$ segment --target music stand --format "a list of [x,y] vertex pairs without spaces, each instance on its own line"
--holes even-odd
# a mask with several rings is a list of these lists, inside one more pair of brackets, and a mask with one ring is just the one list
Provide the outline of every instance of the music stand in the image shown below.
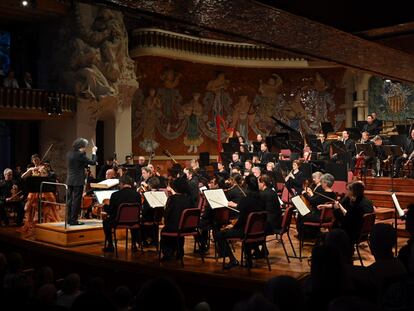
[[359,129],[361,133],[362,132],[364,131],[364,127],[366,123],[367,125],[367,121],[355,121],[355,127]]
[[[387,158],[390,158],[391,160],[390,167],[393,168],[394,166],[394,159],[398,157],[402,156],[403,152],[400,145],[384,145],[383,147],[382,145],[385,155],[386,153]],[[391,187],[390,192],[394,192],[395,191],[393,187],[394,185],[394,180],[393,173],[391,170],[390,174],[391,180]]]
[[318,139],[310,139],[308,142],[309,147],[312,153],[322,153],[323,151],[323,147],[321,141]]
[[346,130],[349,134],[349,138],[355,141],[357,141],[361,139],[362,135],[360,130],[358,129],[360,128],[353,127],[351,128],[346,128]]
[[326,136],[327,134],[335,131],[331,123],[332,122],[321,122],[321,129],[324,135]]
[[331,145],[333,150],[334,155],[335,154],[338,154],[338,156],[342,154],[347,153],[347,151],[344,143],[341,141],[335,140],[337,141],[332,141]]
[[370,142],[369,144],[357,143],[356,146],[356,153],[359,154],[363,154],[368,157],[375,157],[375,152],[374,152],[372,144]]
[[288,160],[279,160],[279,165],[280,169],[282,172],[286,172],[287,175],[292,169],[292,161]]
[[[255,142],[251,143],[253,144],[253,152],[260,152],[260,148],[261,142]],[[268,146],[270,150],[271,145],[270,148],[269,146]]]
[[223,151],[223,152],[228,153],[232,153],[233,151],[233,146],[229,143],[222,143]]

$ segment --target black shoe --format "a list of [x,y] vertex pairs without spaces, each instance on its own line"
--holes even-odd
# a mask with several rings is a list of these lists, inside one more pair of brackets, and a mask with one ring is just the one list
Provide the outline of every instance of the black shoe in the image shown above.
[[224,265],[224,269],[228,270],[233,268],[234,267],[239,266],[239,264],[238,260],[233,260],[235,261],[232,261]]
[[110,246],[107,246],[103,248],[102,249],[103,252],[106,252],[113,253],[114,251],[115,250],[113,245],[108,245]]

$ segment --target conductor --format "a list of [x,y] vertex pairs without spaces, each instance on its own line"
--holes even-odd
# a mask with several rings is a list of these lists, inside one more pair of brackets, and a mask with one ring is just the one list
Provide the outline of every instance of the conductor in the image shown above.
[[86,175],[85,174],[85,168],[89,165],[96,165],[97,157],[96,155],[97,147],[93,145],[92,152],[92,159],[87,158],[85,150],[88,144],[88,140],[82,138],[78,138],[72,143],[73,150],[67,153],[67,163],[68,171],[67,178],[68,192],[67,205],[68,209],[69,225],[83,225],[78,220],[79,212],[80,212],[83,189],[85,182]]

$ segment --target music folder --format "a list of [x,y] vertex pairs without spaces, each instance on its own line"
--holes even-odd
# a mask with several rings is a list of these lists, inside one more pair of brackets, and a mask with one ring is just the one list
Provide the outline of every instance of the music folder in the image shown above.
[[95,197],[96,197],[99,204],[103,204],[103,201],[106,199],[108,199],[108,201],[113,193],[119,191],[117,190],[102,190],[100,191],[94,191]]
[[392,193],[391,196],[392,199],[396,210],[399,216],[399,217],[403,217],[405,214],[399,203],[398,199],[396,195],[396,193]]
[[107,179],[97,183],[92,183],[90,184],[91,188],[108,189],[118,185],[119,183],[119,179]]
[[230,207],[228,207],[228,201],[223,190],[224,189],[213,189],[211,190],[206,190],[205,189],[204,194],[209,204],[212,209],[223,208],[228,208],[237,212],[239,212],[238,210]]
[[311,212],[304,202],[300,196],[293,196],[291,200],[293,204],[296,208],[301,216],[304,216],[310,213]]
[[148,192],[144,192],[144,196],[149,205],[153,208],[161,207],[165,207],[167,202],[168,198],[165,192],[163,191],[146,191]]

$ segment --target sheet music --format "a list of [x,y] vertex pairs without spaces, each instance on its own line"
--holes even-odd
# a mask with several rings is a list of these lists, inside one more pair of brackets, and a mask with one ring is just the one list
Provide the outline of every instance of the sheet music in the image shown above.
[[94,191],[94,193],[96,197],[99,204],[103,204],[103,201],[106,199],[110,199],[110,198],[113,193],[119,191],[117,190],[103,190],[101,191]]
[[90,184],[92,188],[98,188],[107,189],[115,186],[119,184],[119,179],[107,179],[97,183],[92,183]]
[[304,216],[310,213],[310,211],[309,209],[303,201],[301,197],[299,196],[294,196],[296,197],[292,197],[291,201],[297,209],[301,216]]
[[207,190],[209,189],[205,186],[199,188],[200,193],[202,193]]
[[228,201],[223,190],[224,189],[214,189],[210,190],[205,190],[204,193],[206,198],[212,209],[226,207],[228,207]]
[[398,199],[396,195],[396,193],[392,193],[391,196],[392,199],[395,207],[400,217],[403,217],[405,214],[399,203]]
[[281,207],[282,205],[283,207],[284,203],[279,196],[278,194],[278,200]]
[[144,196],[148,203],[152,208],[161,207],[165,207],[167,202],[168,197],[164,191],[146,191],[148,192],[144,192]]

